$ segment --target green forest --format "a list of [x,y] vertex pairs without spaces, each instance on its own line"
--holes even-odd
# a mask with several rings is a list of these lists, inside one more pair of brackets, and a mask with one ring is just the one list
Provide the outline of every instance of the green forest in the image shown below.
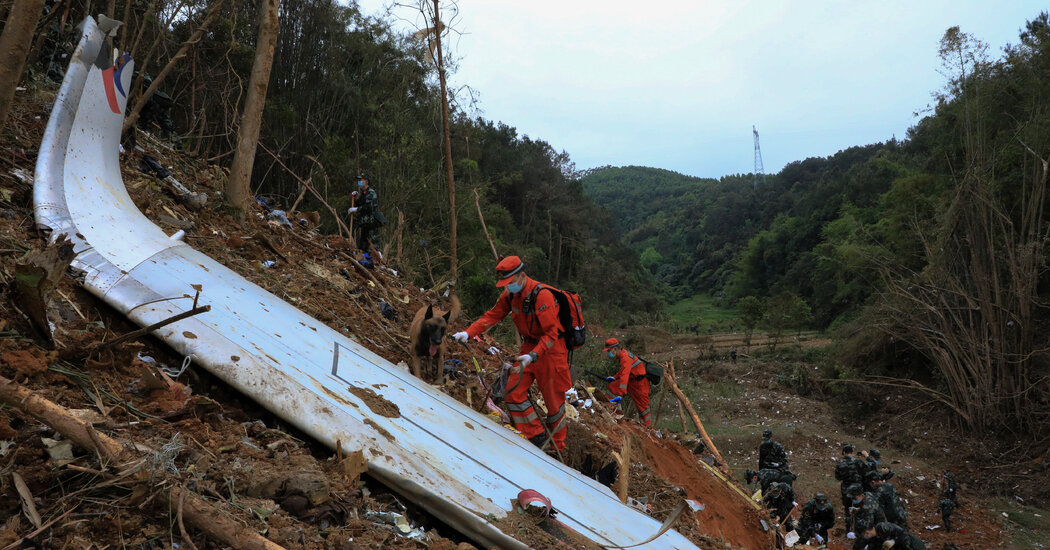
[[[1050,142],[1050,28],[1045,11],[1024,23],[1016,42],[994,57],[983,43],[956,27],[946,30],[939,49],[946,81],[933,106],[900,140],[854,146],[827,157],[798,160],[763,178],[741,173],[707,180],[656,168],[629,166],[578,170],[570,155],[536,136],[522,135],[510,121],[491,121],[477,115],[468,89],[449,91],[450,129],[446,143],[439,75],[427,33],[405,34],[384,18],[364,15],[353,1],[287,0],[279,4],[280,22],[250,184],[252,194],[289,209],[309,181],[319,195],[306,194],[297,210],[322,212],[322,232],[338,232],[334,213],[344,216],[356,174],[368,171],[388,222],[380,231],[385,261],[419,285],[439,289],[454,285],[470,316],[485,310],[498,294],[493,282],[495,256],[520,254],[535,278],[580,293],[593,324],[638,324],[666,319],[669,304],[709,295],[720,308],[736,308],[746,327],[774,324],[834,331],[842,343],[841,364],[865,373],[916,376],[918,388],[956,412],[966,425],[979,428],[1006,426],[1015,431],[1048,425],[1047,396],[1024,390],[1048,376],[1041,328],[1046,322],[1046,184]],[[160,99],[144,110],[138,128],[166,136],[180,153],[225,165],[231,163],[256,51],[259,4],[243,0],[121,2],[125,24],[112,40],[135,59],[137,74],[128,105],[155,91]],[[59,3],[47,3],[38,25],[43,30],[28,50],[28,71],[37,78],[60,77],[65,53],[76,43],[78,15]],[[453,274],[450,193],[455,199],[457,273]],[[451,146],[453,194],[446,183],[445,145]]]

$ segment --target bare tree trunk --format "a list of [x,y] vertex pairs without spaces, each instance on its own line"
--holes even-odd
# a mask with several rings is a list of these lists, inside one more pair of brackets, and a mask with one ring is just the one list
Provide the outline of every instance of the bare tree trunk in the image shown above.
[[439,0],[433,0],[433,20],[434,36],[436,47],[442,106],[442,116],[444,139],[444,151],[450,212],[450,278],[454,283],[458,278],[457,251],[457,229],[455,199],[455,191],[453,170],[450,133],[449,107],[441,41],[442,26],[439,19]]
[[247,97],[238,132],[237,147],[226,189],[231,204],[240,210],[239,217],[243,219],[249,203],[249,183],[256,151],[279,26],[278,15],[279,0],[260,0],[259,27],[255,58],[249,81]]
[[27,54],[32,41],[32,37],[43,8],[44,0],[18,0],[14,4],[0,36],[0,130],[4,127],[7,115],[22,74]]

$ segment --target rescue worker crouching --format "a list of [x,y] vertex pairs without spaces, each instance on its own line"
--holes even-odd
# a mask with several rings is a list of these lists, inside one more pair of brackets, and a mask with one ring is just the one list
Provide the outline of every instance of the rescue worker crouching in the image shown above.
[[453,334],[453,338],[462,342],[479,335],[498,323],[509,314],[522,339],[519,354],[509,373],[504,400],[516,428],[533,443],[542,448],[548,438],[529,397],[528,390],[534,379],[543,397],[548,413],[546,424],[552,435],[552,445],[558,450],[564,450],[566,437],[565,394],[572,386],[566,343],[562,335],[557,301],[551,292],[538,292],[532,301],[532,292],[540,283],[526,275],[523,261],[517,256],[510,256],[500,261],[496,267],[498,281],[495,286],[505,289],[494,306],[464,331]]
[[645,363],[621,345],[616,338],[608,338],[605,343],[604,353],[619,364],[619,369],[616,375],[605,379],[609,392],[616,396],[610,401],[617,402],[628,393],[637,408],[640,422],[646,426],[651,426],[650,391],[650,383],[646,375]]

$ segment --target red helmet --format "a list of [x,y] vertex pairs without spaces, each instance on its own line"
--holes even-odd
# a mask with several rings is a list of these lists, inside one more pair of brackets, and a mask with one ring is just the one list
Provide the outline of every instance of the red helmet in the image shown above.
[[523,261],[517,256],[508,256],[499,262],[496,267],[498,281],[496,287],[505,287],[512,281],[513,277],[522,271],[524,267]]

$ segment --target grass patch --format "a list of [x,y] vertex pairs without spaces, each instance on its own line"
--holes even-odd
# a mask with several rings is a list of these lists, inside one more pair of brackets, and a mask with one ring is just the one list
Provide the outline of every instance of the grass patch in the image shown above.
[[[1026,550],[1036,548],[1050,548],[1050,511],[1030,506],[1025,506],[1009,499],[998,499],[992,502],[991,513],[1003,521],[1009,533],[1009,544],[1006,546],[1007,550]],[[1001,515],[1004,511],[1009,517],[1004,519]]]
[[739,324],[737,313],[735,309],[717,305],[715,299],[705,294],[698,294],[667,306],[666,312],[675,323],[683,329],[694,324],[699,324],[702,331],[710,326],[719,327],[727,327],[731,324]]

